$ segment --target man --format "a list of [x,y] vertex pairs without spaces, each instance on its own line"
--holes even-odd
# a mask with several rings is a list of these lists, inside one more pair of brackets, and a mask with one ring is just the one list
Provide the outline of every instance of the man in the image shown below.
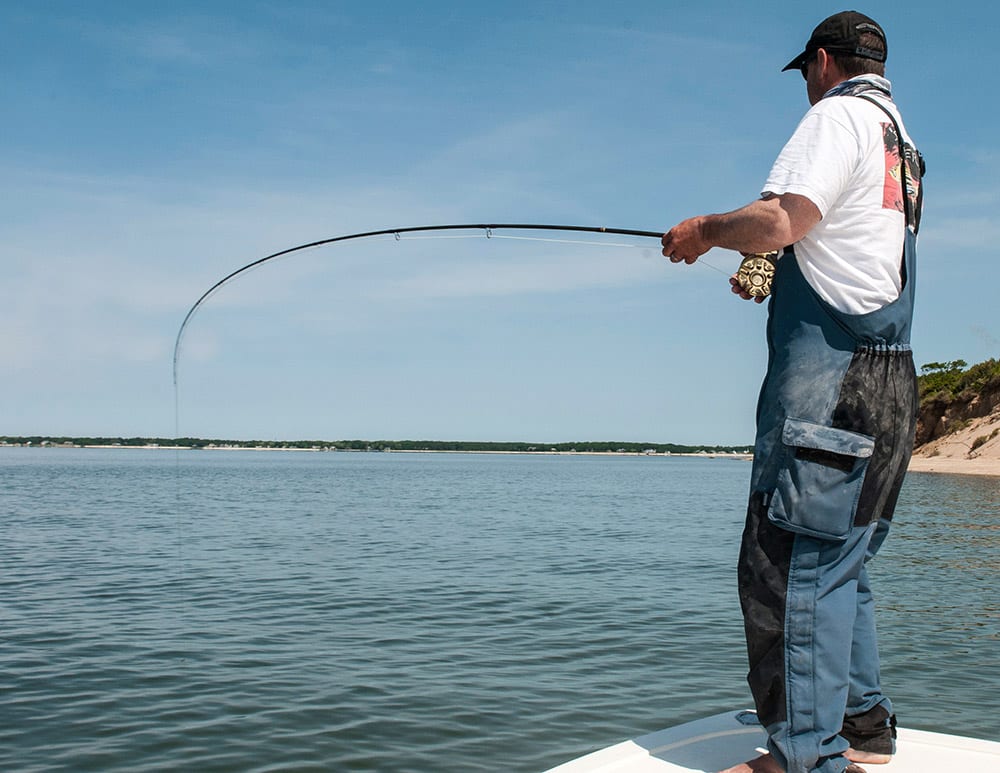
[[[880,25],[858,12],[842,12],[823,21],[813,32],[803,52],[783,69],[802,71],[811,107],[774,164],[761,198],[732,213],[694,217],[678,224],[662,237],[664,256],[690,264],[713,246],[754,254],[783,249],[774,273],[768,320],[769,363],[757,410],[757,433],[748,512],[739,561],[739,582],[750,666],[748,679],[761,722],[768,734],[769,754],[731,768],[724,773],[838,773],[861,770],[856,763],[888,763],[895,748],[892,704],[881,692],[872,600],[865,566],[886,536],[912,447],[916,410],[916,382],[909,342],[914,283],[915,242],[921,207],[919,157],[906,136],[883,75],[888,43]],[[747,300],[762,298],[733,275],[732,290]]]

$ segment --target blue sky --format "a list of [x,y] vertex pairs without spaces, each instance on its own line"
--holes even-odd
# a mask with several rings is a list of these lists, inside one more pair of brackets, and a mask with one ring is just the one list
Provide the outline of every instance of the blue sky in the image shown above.
[[[808,105],[800,76],[778,71],[802,46],[816,22],[843,7],[827,3],[515,2],[203,2],[4,2],[2,188],[0,434],[174,435],[171,348],[184,312],[215,280],[257,257],[312,240],[380,228],[459,222],[548,222],[664,230],[687,215],[733,209],[755,197],[777,152]],[[267,265],[221,290],[191,322],[180,358],[179,432],[186,435],[244,438],[409,438],[559,441],[594,439],[734,444],[751,441],[757,390],[765,364],[764,309],[729,294],[726,275],[738,261],[734,253],[711,251],[704,266],[675,266],[659,257],[655,242],[598,238],[588,245],[479,238],[441,240],[379,240],[313,250]],[[1000,357],[995,270],[1000,231],[1000,153],[996,148],[998,55],[993,37],[1000,15],[993,3],[939,4],[872,2],[857,7],[882,22],[890,38],[889,74],[909,129],[928,159],[914,342],[917,362]]]

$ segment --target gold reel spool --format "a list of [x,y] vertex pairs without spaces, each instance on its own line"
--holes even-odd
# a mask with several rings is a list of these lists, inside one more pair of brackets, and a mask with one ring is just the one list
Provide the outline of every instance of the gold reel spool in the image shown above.
[[778,256],[778,251],[751,254],[741,253],[744,257],[737,272],[737,278],[742,289],[753,297],[765,297],[770,294],[772,281],[775,270],[775,262]]

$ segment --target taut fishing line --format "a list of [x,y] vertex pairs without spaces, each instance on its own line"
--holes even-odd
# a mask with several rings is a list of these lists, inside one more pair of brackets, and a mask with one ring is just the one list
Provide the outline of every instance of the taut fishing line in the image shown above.
[[[214,294],[241,275],[272,261],[289,256],[298,252],[339,242],[386,236],[394,237],[396,241],[424,239],[466,239],[483,238],[546,242],[574,245],[609,247],[649,248],[644,245],[633,243],[594,241],[526,235],[497,234],[496,231],[549,232],[608,234],[661,240],[663,232],[619,228],[539,224],[498,224],[465,224],[422,226],[394,228],[338,236],[311,242],[282,250],[255,260],[226,275],[206,290],[189,309],[178,330],[173,351],[173,376],[175,419],[175,438],[180,439],[179,362],[183,338],[187,328],[198,311]],[[180,483],[180,447],[175,452],[175,494],[178,514],[177,531],[177,561],[180,568],[179,587],[183,588],[188,578],[183,559],[183,550],[185,526],[180,519],[182,510]],[[703,260],[698,262],[726,276],[731,274]],[[186,609],[182,602],[179,612],[184,621]],[[459,231],[478,231],[482,233],[446,233]],[[187,626],[182,621],[181,630],[186,630]],[[420,237],[414,234],[429,234]]]

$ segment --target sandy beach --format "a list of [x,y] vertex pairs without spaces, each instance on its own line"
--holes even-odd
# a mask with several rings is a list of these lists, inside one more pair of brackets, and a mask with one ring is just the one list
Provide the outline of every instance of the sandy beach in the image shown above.
[[922,446],[916,450],[909,466],[909,471],[939,473],[1000,476],[1000,411],[994,411],[991,415],[973,420],[966,427]]
[[934,457],[914,456],[908,468],[910,472],[919,472],[974,475],[1000,476],[1000,460],[987,458],[976,458],[972,459],[962,458]]

